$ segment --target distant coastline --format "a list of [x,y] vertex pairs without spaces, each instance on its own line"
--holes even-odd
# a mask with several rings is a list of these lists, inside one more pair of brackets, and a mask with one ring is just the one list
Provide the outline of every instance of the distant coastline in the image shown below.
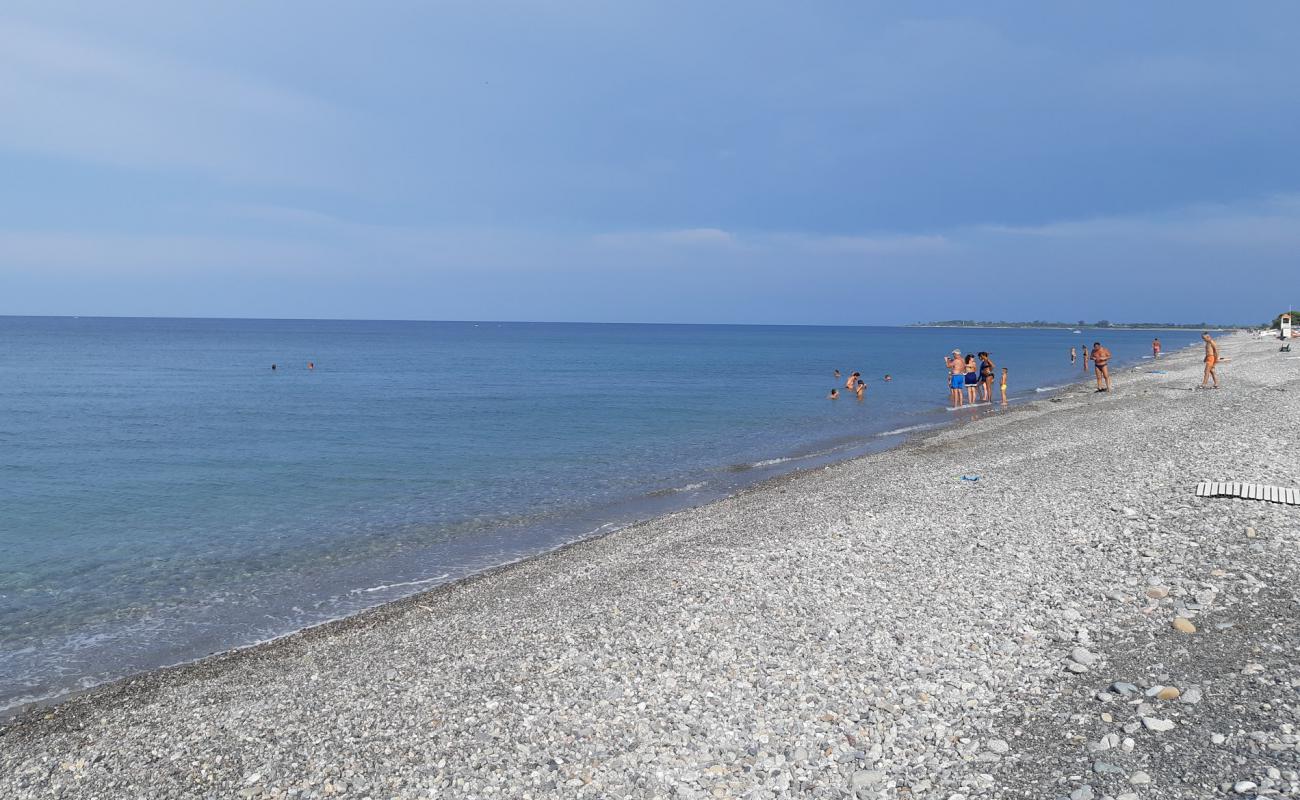
[[913,323],[904,327],[933,328],[980,328],[1049,329],[1140,330],[1207,330],[1222,331],[1245,327],[1240,325],[1213,325],[1205,323],[1191,324],[1135,322],[1123,323],[1112,323],[1104,320],[1092,323],[1081,322],[1073,323],[1040,321],[1018,322],[998,321],[947,320],[939,321]]

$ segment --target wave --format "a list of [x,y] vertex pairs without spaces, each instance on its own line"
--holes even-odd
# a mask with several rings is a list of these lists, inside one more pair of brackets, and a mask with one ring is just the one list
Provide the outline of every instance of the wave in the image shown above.
[[650,497],[662,497],[680,493],[692,492],[703,488],[708,485],[707,482],[695,482],[678,487],[673,487],[656,490],[648,493]]
[[884,437],[933,428],[938,427],[938,423],[927,423],[908,426],[887,431],[876,434],[877,437]]
[[426,579],[388,584],[365,588],[351,590],[349,594],[357,594],[370,593],[382,591],[389,589],[423,585],[443,581],[449,577],[450,573],[445,573],[441,575]]
[[1037,393],[1042,393],[1061,390],[1064,389],[1069,388],[1069,385],[1060,385],[1056,386],[1052,386],[1038,387],[1033,390]]

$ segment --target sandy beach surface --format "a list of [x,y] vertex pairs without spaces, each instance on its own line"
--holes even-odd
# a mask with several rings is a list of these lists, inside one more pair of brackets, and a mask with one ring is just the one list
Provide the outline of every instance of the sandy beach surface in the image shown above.
[[1300,507],[1193,495],[1197,480],[1238,480],[1296,488],[1300,361],[1277,352],[1278,342],[1238,336],[1221,339],[1223,390],[1199,392],[1200,352],[1183,352],[1117,372],[1110,395],[1080,385],[1054,397],[925,435],[895,450],[766,483],[725,500],[668,516],[275,642],[126,681],[24,715],[0,729],[0,797],[697,798],[1120,798],[1300,797]]

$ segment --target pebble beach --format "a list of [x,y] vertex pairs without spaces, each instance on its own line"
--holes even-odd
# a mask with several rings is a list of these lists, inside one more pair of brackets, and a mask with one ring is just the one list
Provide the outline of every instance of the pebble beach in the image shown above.
[[0,798],[938,798],[1114,799],[1300,796],[1300,506],[1194,495],[1198,480],[1243,481],[1298,489],[1295,445],[1300,416],[1293,385],[1300,366],[1272,341],[1238,335],[1220,338],[1222,390],[1202,390],[1199,347],[1115,371],[1113,393],[1096,394],[1090,379],[1053,396],[991,414],[959,412],[963,419],[888,451],[766,482],[724,500],[672,514],[261,645],[112,684],[0,723]]

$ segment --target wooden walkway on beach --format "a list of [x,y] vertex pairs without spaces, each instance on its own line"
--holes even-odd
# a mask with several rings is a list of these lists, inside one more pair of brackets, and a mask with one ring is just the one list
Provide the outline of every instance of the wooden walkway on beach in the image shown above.
[[1291,505],[1300,505],[1300,489],[1241,482],[1218,482],[1204,481],[1197,484],[1196,497],[1232,497]]

